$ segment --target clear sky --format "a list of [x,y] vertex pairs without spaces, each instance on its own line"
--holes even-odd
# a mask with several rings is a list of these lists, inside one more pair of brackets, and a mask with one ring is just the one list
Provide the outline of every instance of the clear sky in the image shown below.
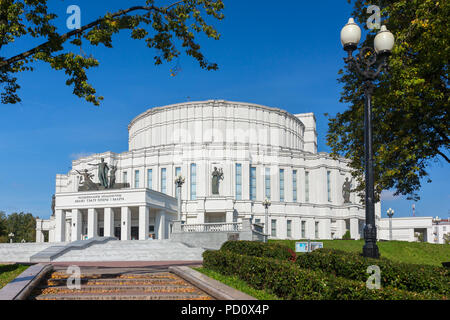
[[[344,54],[339,39],[340,30],[347,21],[352,8],[345,0],[310,1],[224,0],[226,18],[216,25],[222,36],[220,41],[201,39],[203,54],[220,65],[219,71],[203,71],[190,57],[182,56],[178,61],[160,66],[153,65],[154,52],[146,47],[143,41],[130,40],[128,31],[114,37],[114,49],[85,47],[84,51],[100,59],[101,65],[89,72],[90,81],[105,99],[100,107],[96,107],[74,96],[71,88],[66,86],[64,72],[51,70],[47,65],[37,63],[35,72],[22,73],[18,77],[22,88],[20,92],[22,103],[15,105],[0,105],[0,209],[8,213],[23,211],[45,218],[51,215],[51,198],[55,188],[55,175],[68,173],[72,160],[84,155],[109,151],[120,153],[128,149],[127,125],[135,116],[152,107],[193,100],[221,99],[257,103],[287,110],[292,113],[315,112],[317,122],[319,151],[331,151],[326,145],[327,119],[323,113],[337,114],[347,107],[338,102],[341,89],[337,82],[337,72],[343,65]],[[420,201],[416,203],[416,216],[439,216],[446,218],[450,211],[449,166],[442,161],[436,161],[430,168],[432,183],[423,185]],[[78,0],[50,0],[50,7],[57,15],[61,32],[65,32],[66,8],[72,4],[80,5],[83,25],[106,13],[145,2],[143,0],[100,0],[96,1]],[[393,197],[390,191],[383,193],[382,216],[386,217],[386,210],[391,206],[395,211],[395,216],[412,216],[411,202],[402,197]],[[6,57],[32,47],[36,41],[19,41],[13,46],[2,50],[0,55]],[[177,65],[182,68],[175,77],[170,77],[170,69]],[[158,3],[171,3],[165,0]]]

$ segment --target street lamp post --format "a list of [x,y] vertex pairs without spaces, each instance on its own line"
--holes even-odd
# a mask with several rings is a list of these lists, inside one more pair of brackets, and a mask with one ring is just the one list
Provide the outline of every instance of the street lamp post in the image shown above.
[[10,238],[10,242],[11,244],[14,236],[15,236],[14,233],[11,232],[8,236]]
[[269,234],[268,231],[268,210],[271,205],[271,203],[269,199],[267,197],[262,203],[265,209],[265,222],[264,231],[266,235],[266,239],[268,239]]
[[392,235],[392,217],[394,214],[394,210],[390,208],[387,210],[387,214],[389,218],[389,238],[391,242],[393,238]]
[[178,209],[178,215],[177,220],[179,220],[180,221],[182,219],[181,214],[181,190],[182,186],[185,182],[185,178],[180,175],[175,179],[175,182],[177,190]]
[[353,53],[356,49],[361,37],[361,30],[352,17],[348,22],[341,30],[341,42],[345,51],[349,54],[344,60],[348,64],[349,68],[355,70],[359,76],[363,78],[365,99],[364,122],[365,167],[365,215],[366,221],[364,229],[364,234],[365,244],[363,248],[363,256],[375,258],[379,258],[379,251],[376,242],[376,232],[374,200],[374,186],[373,163],[372,138],[372,127],[371,120],[372,114],[371,99],[374,87],[374,82],[383,69],[387,69],[388,66],[387,61],[394,44],[394,36],[383,25],[374,40],[374,48],[368,47],[361,48],[357,57],[353,57]]

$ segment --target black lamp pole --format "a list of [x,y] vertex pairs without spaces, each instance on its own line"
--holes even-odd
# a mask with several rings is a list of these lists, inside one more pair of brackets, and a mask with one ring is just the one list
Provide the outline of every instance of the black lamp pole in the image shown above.
[[363,257],[379,258],[379,250],[377,244],[377,231],[375,218],[374,195],[373,151],[372,140],[372,108],[371,103],[374,86],[374,82],[383,70],[388,68],[387,61],[393,45],[394,39],[391,33],[383,25],[375,40],[375,49],[370,47],[364,47],[359,50],[359,54],[354,58],[353,51],[355,51],[361,35],[359,27],[358,28],[351,18],[348,24],[344,27],[341,33],[341,39],[344,49],[349,55],[343,60],[348,64],[349,69],[353,70],[363,79],[364,85],[363,84],[365,98],[364,121],[365,171],[365,221],[364,234],[365,244],[363,248]]

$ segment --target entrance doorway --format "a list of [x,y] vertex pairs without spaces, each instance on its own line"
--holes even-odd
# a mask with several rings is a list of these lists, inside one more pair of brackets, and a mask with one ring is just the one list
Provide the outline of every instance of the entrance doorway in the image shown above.
[[139,238],[139,227],[131,227],[131,240],[138,240]]

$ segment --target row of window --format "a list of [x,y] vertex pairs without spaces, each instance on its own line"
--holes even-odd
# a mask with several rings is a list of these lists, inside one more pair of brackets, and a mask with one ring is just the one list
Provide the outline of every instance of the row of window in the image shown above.
[[[235,194],[236,200],[242,200],[242,164],[236,164],[235,171]],[[250,200],[256,200],[256,167],[250,167],[249,188]],[[196,164],[191,164],[190,169],[190,200],[196,200]],[[285,169],[279,169],[279,193],[281,202],[285,201]],[[271,199],[271,179],[270,168],[265,168],[264,187],[265,185],[265,196],[267,199]],[[293,202],[297,202],[297,170],[292,170],[292,196]],[[166,168],[161,168],[161,193],[167,193],[167,172]],[[305,198],[305,202],[309,202],[309,172],[305,171],[305,187],[304,191]],[[328,201],[331,202],[331,172],[327,170],[327,187]],[[153,169],[147,169],[147,187],[151,189],[153,181]],[[140,187],[140,170],[135,170],[134,185],[135,189]],[[175,167],[175,176],[181,175],[181,167]],[[128,179],[126,170],[123,174],[123,182],[126,183]]]
[[[236,164],[236,200],[241,200],[242,196],[242,169],[241,164]],[[250,200],[256,200],[256,167],[250,167],[250,179],[249,183],[250,189]],[[265,168],[264,187],[265,185],[265,196],[267,199],[271,199],[271,177],[270,168]],[[281,202],[285,201],[285,169],[279,169],[279,193]],[[292,170],[292,196],[293,202],[297,202],[297,196],[298,192],[297,185],[298,181],[297,177],[298,173],[297,170]],[[305,202],[309,202],[309,173],[307,170],[305,173]],[[331,171],[327,171],[327,181],[328,201],[331,202]]]
[[[276,238],[277,234],[277,220],[275,219],[271,219],[271,236]],[[286,235],[288,238],[292,237],[292,220],[287,220],[286,223]],[[306,233],[306,221],[301,221],[301,235],[300,235],[302,239],[306,239],[307,238]],[[319,240],[319,223],[317,220],[315,223],[315,238]],[[256,223],[264,225],[264,223],[261,223],[261,219],[255,219]]]

